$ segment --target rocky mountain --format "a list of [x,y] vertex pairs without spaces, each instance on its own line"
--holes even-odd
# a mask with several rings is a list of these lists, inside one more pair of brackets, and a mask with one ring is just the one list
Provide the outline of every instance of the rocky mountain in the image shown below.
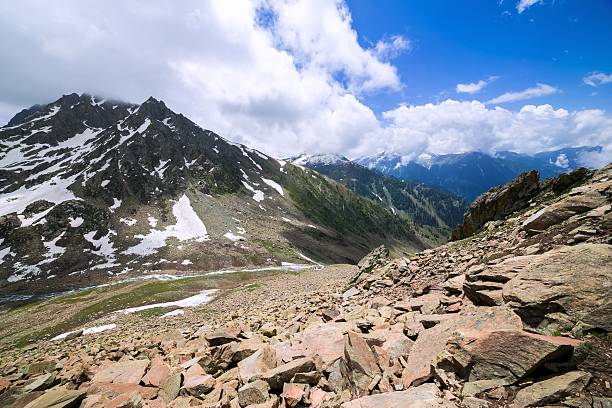
[[[335,408],[460,407],[594,407],[611,407],[612,297],[612,165],[597,171],[585,171],[542,183],[534,172],[488,192],[471,219],[479,222],[468,237],[406,257],[394,258],[385,247],[376,248],[357,265],[336,265],[297,274],[282,274],[214,295],[206,307],[184,307],[167,312],[176,302],[166,304],[157,315],[152,309],[133,313],[117,310],[118,302],[126,302],[126,293],[138,291],[143,286],[89,291],[15,308],[0,315],[0,360],[0,406],[39,408],[67,406],[102,407],[178,407],[267,408],[290,407]],[[91,319],[52,339],[48,331],[29,345],[18,341],[20,326],[42,316],[41,327],[59,312]],[[508,204],[511,197],[523,197],[514,208]]]
[[71,94],[45,105],[36,105],[17,114],[0,132],[0,293],[49,291],[104,282],[111,276],[122,276],[155,271],[198,271],[250,265],[279,265],[283,262],[335,262],[356,261],[375,245],[386,243],[400,251],[413,251],[427,247],[409,223],[371,201],[359,197],[343,186],[320,175],[226,140],[168,109],[163,102],[150,98],[140,106],[83,95]]
[[447,241],[453,228],[461,223],[465,211],[467,207],[465,201],[444,191],[433,188],[419,182],[403,181],[393,177],[386,176],[353,162],[342,156],[332,154],[302,155],[287,160],[294,164],[312,169],[341,183],[354,192],[362,196],[378,201],[394,213],[408,220],[421,238],[433,245],[439,245]]
[[479,152],[472,152],[459,154],[439,155],[424,154],[416,160],[404,161],[401,155],[385,153],[358,158],[356,162],[371,169],[375,169],[386,175],[391,176],[404,180],[413,180],[441,188],[465,198],[469,202],[473,201],[477,196],[491,188],[508,182],[521,173],[532,170],[538,170],[543,178],[551,178],[581,166],[580,155],[587,152],[600,151],[601,147],[581,147],[577,148],[568,148],[531,155],[502,151],[493,156]]

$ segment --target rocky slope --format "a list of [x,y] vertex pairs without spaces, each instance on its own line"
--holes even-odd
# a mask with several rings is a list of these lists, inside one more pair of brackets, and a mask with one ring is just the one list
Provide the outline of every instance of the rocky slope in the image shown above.
[[529,155],[505,151],[498,152],[494,155],[476,152],[442,155],[424,154],[413,160],[406,160],[400,155],[385,152],[375,155],[358,158],[356,162],[371,169],[375,169],[386,175],[392,176],[404,180],[413,180],[446,190],[464,198],[469,202],[490,188],[509,182],[520,173],[537,169],[543,178],[550,178],[555,177],[562,173],[569,172],[581,166],[581,155],[593,151],[601,151],[601,147],[580,147],[578,148],[568,148]]
[[[113,328],[96,335],[95,330],[73,332],[62,340],[44,340],[21,349],[14,347],[1,352],[0,404],[33,408],[74,406],[93,407],[346,407],[498,407],[503,406],[610,407],[612,403],[612,342],[610,338],[612,297],[612,165],[572,183],[547,184],[529,199],[529,205],[497,220],[484,221],[483,227],[468,238],[411,256],[392,259],[386,249],[380,247],[360,262],[360,267],[340,266],[262,280],[259,286],[220,295],[204,308],[197,308],[166,318],[113,314],[88,323],[92,325],[115,324]],[[42,302],[32,312],[45,307]]]
[[412,252],[426,247],[406,221],[315,172],[297,167],[241,145],[234,144],[171,111],[160,101],[151,98],[139,105],[104,100],[87,95],[70,94],[50,104],[36,106],[19,113],[0,132],[0,293],[43,292],[107,282],[109,277],[141,274],[153,271],[184,272],[252,265],[277,265],[283,262],[333,262],[356,261],[378,244],[386,243],[397,250]]
[[333,179],[343,184],[357,194],[375,200],[395,213],[407,219],[415,229],[420,237],[437,246],[447,241],[453,228],[460,224],[467,206],[465,201],[444,191],[435,189],[419,182],[403,181],[393,177],[387,177],[338,155],[330,154],[309,155],[303,154],[289,160],[294,164],[312,169]]

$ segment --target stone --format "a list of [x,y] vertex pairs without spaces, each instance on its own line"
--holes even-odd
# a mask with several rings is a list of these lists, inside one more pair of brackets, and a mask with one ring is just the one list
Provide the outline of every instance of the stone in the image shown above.
[[55,374],[51,373],[46,373],[48,374],[43,374],[37,377],[30,383],[24,386],[24,390],[28,392],[37,391],[42,391],[47,389],[53,386],[56,382],[56,378]]
[[206,394],[214,388],[216,383],[215,378],[211,375],[208,374],[204,375],[199,375],[185,376],[181,389],[181,393],[185,395],[191,395],[196,397],[200,397]]
[[253,337],[253,338],[242,340],[235,349],[232,360],[236,363],[241,361],[255,353],[255,352],[266,345],[261,339],[257,337]]
[[557,361],[563,361],[570,356],[574,348],[579,342],[575,340],[561,337],[544,336],[519,330],[468,331],[460,328],[448,341],[445,351],[438,356],[436,366],[440,369],[449,372],[454,372],[460,377],[468,381],[489,380],[500,380],[509,385],[515,383],[542,366],[546,363]]
[[110,364],[109,366],[104,367],[95,374],[91,382],[93,383],[98,382],[120,383],[127,384],[139,384],[145,373],[145,371],[149,364],[149,360],[127,360]]
[[264,403],[269,400],[270,397],[269,392],[270,388],[267,382],[260,380],[255,380],[255,381],[248,383],[244,385],[238,389],[238,396],[239,402],[241,407],[245,407],[254,404],[260,404]]
[[491,404],[487,401],[479,398],[473,397],[467,397],[462,400],[462,407],[469,408],[487,408],[491,406]]
[[152,399],[157,397],[158,389],[154,387],[145,387],[135,384],[124,384],[102,383],[94,383],[87,390],[87,400],[89,401],[92,395],[103,397],[109,400],[115,399],[119,395],[130,395],[138,394],[145,399]]
[[471,312],[466,312],[458,315],[454,318],[443,321],[431,328],[422,331],[413,345],[402,374],[402,382],[405,387],[417,385],[430,378],[432,374],[432,366],[435,362],[437,355],[445,349],[447,341],[456,329],[460,328],[477,330],[510,329],[522,330],[522,323],[519,317],[510,310],[504,307],[489,307],[485,308],[478,308]]
[[205,338],[211,347],[218,346],[238,340],[237,336],[233,334],[222,330],[218,330],[213,332],[206,335]]
[[522,227],[525,230],[535,230],[542,231],[552,226],[560,223],[575,215],[584,213],[606,204],[606,196],[598,191],[597,184],[589,186],[588,190],[581,194],[567,197],[541,209],[532,215],[523,222]]
[[299,339],[301,340],[300,345],[305,351],[311,355],[317,354],[321,359],[324,365],[327,366],[331,364],[336,360],[342,357],[344,353],[344,336],[350,327],[349,323],[339,322],[323,324],[323,323],[314,325],[307,328],[300,334]]
[[505,385],[505,381],[498,379],[491,380],[479,380],[471,382],[467,382],[463,384],[461,395],[465,397],[474,396],[481,393],[489,390],[495,388]]
[[336,309],[330,308],[325,308],[321,310],[321,314],[323,318],[323,320],[327,321],[331,321],[335,319],[340,316],[341,312]]
[[528,207],[530,199],[537,195],[540,189],[539,178],[539,174],[536,170],[523,173],[518,176],[512,181],[504,185],[492,188],[475,199],[468,209],[464,218],[464,222],[453,231],[451,240],[457,240],[467,238],[480,231],[487,222],[497,220],[501,220],[512,213],[521,209]]
[[371,273],[374,269],[379,268],[385,265],[390,261],[391,262],[389,249],[382,245],[373,250],[364,257],[358,262],[359,271],[351,278],[350,282],[355,283],[359,281],[363,274],[367,274]]
[[503,285],[503,301],[520,316],[524,323],[535,329],[553,331],[553,330],[568,331],[578,322],[610,332],[612,328],[612,321],[609,317],[612,313],[612,286],[603,284],[612,280],[612,249],[611,245],[586,243],[574,246],[557,248],[540,255],[532,256],[515,277]]
[[435,408],[455,408],[455,404],[440,397],[440,393],[437,387],[432,383],[428,383],[403,391],[392,392],[366,396],[342,404],[340,408]]
[[355,287],[351,287],[342,294],[342,297],[346,299],[353,297],[359,294],[361,292]]
[[149,370],[146,374],[142,379],[142,381],[145,385],[149,385],[159,387],[164,380],[170,375],[170,369],[166,363],[165,365],[163,358],[159,356],[155,356],[151,362],[151,366]]
[[289,383],[285,383],[283,387],[283,391],[282,396],[287,406],[292,408],[297,406],[301,402],[305,395],[308,388],[308,384]]
[[265,346],[254,353],[250,356],[244,359],[238,363],[240,377],[243,383],[248,383],[251,378],[262,374],[267,371],[271,370],[277,366],[277,360],[276,353],[273,348],[269,346]]
[[182,379],[182,373],[176,373],[171,375],[161,384],[159,392],[159,396],[167,405],[178,396],[180,390]]
[[226,343],[219,346],[210,348],[206,354],[199,360],[199,365],[203,368],[206,373],[216,376],[227,370],[233,361],[235,352],[238,346],[238,342],[232,342],[230,343]]
[[382,373],[378,365],[376,356],[365,340],[357,333],[353,332],[349,332],[346,338],[344,350],[344,354],[349,370],[351,381],[354,386],[354,395],[361,396],[366,395],[369,390],[369,386],[373,379]]
[[538,382],[520,390],[516,395],[512,403],[512,407],[519,407],[540,406],[546,404],[554,404],[569,396],[579,393],[589,382],[591,378],[591,374],[583,371],[573,371],[565,374],[553,377],[543,381]]
[[272,322],[268,322],[261,326],[260,330],[261,334],[267,337],[272,337],[276,336],[278,332],[278,328]]
[[316,369],[316,367],[312,357],[304,357],[279,366],[268,371],[261,375],[261,379],[267,382],[272,390],[282,390],[284,383],[288,382],[298,373],[303,373],[310,372]]
[[49,390],[39,397],[27,404],[24,408],[62,408],[77,404],[85,395],[85,390],[69,390],[61,388],[55,388],[50,390]]

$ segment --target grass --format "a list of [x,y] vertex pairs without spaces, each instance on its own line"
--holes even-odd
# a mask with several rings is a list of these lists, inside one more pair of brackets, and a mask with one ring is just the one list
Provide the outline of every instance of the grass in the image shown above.
[[[70,305],[77,309],[74,313],[69,314],[71,309],[67,307],[62,313],[67,313],[66,318],[60,323],[43,327],[17,339],[15,346],[21,347],[32,342],[68,331],[115,311],[131,307],[135,307],[155,303],[175,301],[188,297],[207,289],[218,289],[234,287],[240,283],[257,277],[268,276],[279,271],[263,271],[261,272],[237,272],[219,275],[191,277],[166,281],[151,281],[120,284],[107,287],[91,289],[29,304],[27,312],[34,314],[33,318],[37,320],[36,313],[44,314],[63,305]],[[157,316],[172,310],[172,308],[154,308],[139,312],[139,316],[148,317]],[[253,291],[263,287],[258,283],[250,283],[234,289],[241,290]],[[56,307],[47,310],[47,305]]]

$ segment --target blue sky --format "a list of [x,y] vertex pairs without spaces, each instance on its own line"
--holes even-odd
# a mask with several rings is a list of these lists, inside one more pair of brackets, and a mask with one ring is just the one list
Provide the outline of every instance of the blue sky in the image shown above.
[[0,123],[5,123],[22,108],[52,101],[65,93],[82,92],[138,103],[152,96],[165,101],[169,107],[225,137],[279,157],[308,153],[336,152],[352,158],[390,150],[409,160],[428,154],[510,150],[530,154],[546,150],[587,145],[604,146],[601,157],[588,159],[599,164],[612,161],[612,4],[611,0],[376,0],[185,0],[178,2],[159,0],[109,0],[102,2],[24,0],[0,3],[0,54],[6,56],[0,69]]
[[[574,1],[548,1],[534,5],[518,14],[516,1],[452,1],[436,0],[420,1],[382,0],[374,2],[349,0],[348,4],[352,14],[354,27],[359,34],[359,41],[366,45],[377,39],[399,33],[411,41],[412,49],[393,60],[406,89],[401,92],[368,96],[365,100],[377,111],[387,110],[400,103],[419,104],[451,98],[461,100],[477,98],[487,100],[508,91],[520,91],[541,82],[559,88],[561,93],[532,99],[532,103],[546,103],[571,109],[604,108],[609,111],[612,107],[612,85],[594,88],[585,84],[582,78],[591,71],[612,72],[612,2],[604,0]],[[454,90],[457,83],[473,83],[491,76],[500,76],[476,95],[458,94]],[[516,109],[524,105],[524,101],[502,104],[506,107]]]

